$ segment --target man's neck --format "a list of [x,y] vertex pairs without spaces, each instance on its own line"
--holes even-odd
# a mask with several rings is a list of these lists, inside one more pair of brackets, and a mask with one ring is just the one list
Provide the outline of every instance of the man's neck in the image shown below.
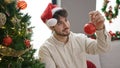
[[62,43],[67,43],[69,38],[67,37],[69,36],[62,36],[54,34],[54,37],[59,41],[64,42]]

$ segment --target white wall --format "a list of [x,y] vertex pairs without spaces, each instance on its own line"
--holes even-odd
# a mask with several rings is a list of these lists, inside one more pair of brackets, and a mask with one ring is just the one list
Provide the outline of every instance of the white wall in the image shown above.
[[120,68],[120,59],[119,61],[120,57],[120,41],[118,40],[116,41],[112,41],[111,46],[111,51],[107,53],[100,55],[100,58],[101,68]]

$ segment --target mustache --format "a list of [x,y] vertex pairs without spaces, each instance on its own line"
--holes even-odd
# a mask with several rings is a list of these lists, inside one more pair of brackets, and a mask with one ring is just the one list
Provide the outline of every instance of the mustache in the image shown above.
[[64,28],[63,31],[67,30],[68,29],[70,28]]

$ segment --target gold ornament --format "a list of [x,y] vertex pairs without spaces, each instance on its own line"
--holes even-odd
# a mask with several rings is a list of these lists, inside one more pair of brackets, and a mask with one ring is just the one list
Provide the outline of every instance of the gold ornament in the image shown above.
[[19,57],[31,49],[32,48],[26,48],[28,49],[18,51],[14,49],[1,45],[0,46],[0,55],[4,56],[8,56]]
[[21,22],[20,21],[15,15],[13,18],[12,16],[11,22],[14,24]]
[[21,57],[18,57],[18,61],[22,61],[21,62],[25,60]]
[[20,35],[22,34],[21,29],[18,30],[18,31],[19,36]]
[[13,30],[15,30],[15,27],[10,28]]
[[0,13],[0,27],[1,29],[2,25],[3,27],[6,22],[6,15],[4,13]]
[[2,59],[0,56],[0,61],[1,63]]
[[3,26],[0,28],[5,29],[7,28]]
[[14,1],[16,0],[4,0],[4,2],[8,4],[13,2]]
[[1,56],[0,58],[0,62],[2,60]]

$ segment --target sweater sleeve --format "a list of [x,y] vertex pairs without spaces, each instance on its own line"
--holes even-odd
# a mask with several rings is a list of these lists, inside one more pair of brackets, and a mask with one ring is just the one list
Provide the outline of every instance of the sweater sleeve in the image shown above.
[[39,50],[39,60],[43,63],[45,63],[45,68],[56,68],[55,64],[51,56],[50,55],[49,51],[48,50],[45,46],[41,46]]
[[109,51],[111,46],[110,47],[111,37],[108,32],[104,29],[102,30],[97,30],[96,33],[96,39],[95,40],[93,39],[89,40],[91,39],[89,38],[84,39],[86,40],[85,43],[86,47],[85,45],[86,51],[89,55],[90,54],[99,54],[104,53],[108,51]]

